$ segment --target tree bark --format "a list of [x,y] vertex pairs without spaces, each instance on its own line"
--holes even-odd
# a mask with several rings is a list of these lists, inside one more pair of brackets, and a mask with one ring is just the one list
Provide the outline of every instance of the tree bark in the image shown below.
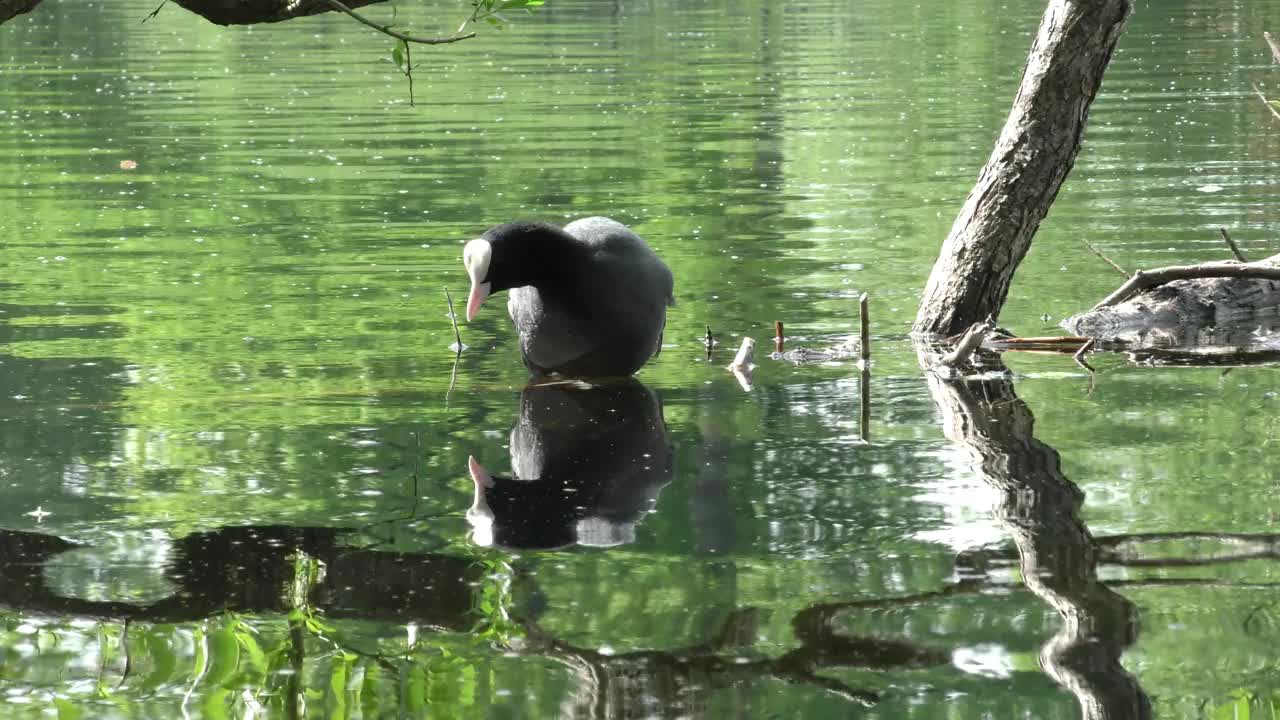
[[1034,43],[1010,115],[990,157],[947,238],[927,284],[913,329],[919,335],[955,335],[980,320],[999,315],[1014,273],[1073,164],[1081,145],[1087,114],[1132,7],[1132,0],[1050,0]]

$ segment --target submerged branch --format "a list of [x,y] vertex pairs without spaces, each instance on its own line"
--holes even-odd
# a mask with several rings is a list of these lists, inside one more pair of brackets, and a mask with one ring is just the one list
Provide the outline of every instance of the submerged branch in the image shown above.
[[1280,112],[1268,99],[1256,83],[1252,83],[1252,87],[1254,92],[1261,100],[1275,119],[1280,119]]
[[1204,278],[1254,278],[1280,280],[1280,265],[1272,263],[1270,259],[1249,263],[1241,263],[1233,261],[1220,261],[1187,266],[1170,266],[1143,271],[1139,270],[1126,282],[1092,308],[1092,311],[1116,305],[1143,291],[1177,280],[1186,280]]
[[981,344],[992,329],[992,325],[988,320],[972,325],[956,345],[954,349],[940,360],[939,365],[953,368],[965,363],[972,354]]

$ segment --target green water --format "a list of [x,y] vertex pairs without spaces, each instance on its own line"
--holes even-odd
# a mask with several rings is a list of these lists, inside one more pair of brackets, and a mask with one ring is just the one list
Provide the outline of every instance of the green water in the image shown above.
[[[1012,375],[954,387],[925,380],[906,335],[929,267],[1004,118],[1042,3],[561,1],[466,43],[417,51],[413,108],[385,39],[339,16],[221,29],[171,4],[143,25],[155,2],[53,3],[0,27],[0,688],[2,717],[724,717],[1024,718],[1124,717],[1087,708],[1153,706],[1156,717],[1275,717],[1280,703],[1276,539],[1280,396],[1273,368],[1151,369],[1096,355],[1093,381],[1067,357],[1006,357]],[[1255,257],[1276,252],[1280,134],[1249,85],[1280,86],[1260,32],[1280,24],[1280,2],[1140,2],[1094,108],[1083,154],[1015,281],[1002,324],[1036,335],[1106,294],[1118,279],[1079,242],[1089,240],[1127,268],[1223,258],[1219,225]],[[677,289],[662,355],[638,375],[644,387],[602,402],[563,391],[534,413],[510,326],[496,302],[468,326],[457,371],[443,286],[465,293],[461,245],[489,225],[523,216],[562,222],[597,213],[631,224],[673,267]],[[505,520],[523,528],[488,545],[472,525],[469,455],[501,475],[512,465],[511,431],[522,416],[576,472],[569,491]],[[796,344],[821,345],[856,329],[858,294],[870,293],[874,350],[869,427],[859,421],[862,380],[852,362],[797,366],[762,358],[750,393],[723,369],[744,334],[766,346],[778,319]],[[1034,434],[993,440],[982,463],[946,425],[969,392],[995,401],[994,436],[1035,416]],[[408,16],[422,32],[453,29],[463,9],[445,1]],[[722,342],[708,362],[700,341],[708,324]],[[1028,556],[1069,568],[1028,575]],[[609,406],[645,423],[600,421]],[[502,539],[550,536],[539,550]]]

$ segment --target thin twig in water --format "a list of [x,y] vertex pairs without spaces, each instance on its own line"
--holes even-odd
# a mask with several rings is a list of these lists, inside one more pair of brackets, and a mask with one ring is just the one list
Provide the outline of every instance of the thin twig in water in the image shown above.
[[775,351],[779,354],[783,353],[785,340],[784,331],[784,325],[782,321],[775,321]]
[[1277,110],[1275,106],[1268,100],[1256,83],[1253,83],[1252,86],[1255,93],[1262,101],[1275,119],[1280,119],[1280,110]]
[[1082,367],[1091,373],[1095,372],[1093,368],[1083,359],[1095,343],[1095,338],[1089,338],[1073,355],[1074,361]]
[[456,384],[457,372],[461,354],[459,351],[455,356],[451,372],[450,384],[447,389],[445,397],[445,409],[449,409],[449,401],[451,393]]
[[450,293],[446,286],[444,289],[446,296],[452,327],[455,337],[455,348],[459,355],[464,347],[461,340],[455,312]]
[[862,363],[860,378],[860,403],[859,434],[860,440],[864,443],[870,442],[870,409],[871,405],[870,384],[871,375],[869,363]]
[[168,2],[168,0],[162,0],[161,4],[154,9],[153,11],[143,18],[141,22],[144,23],[153,18],[156,17],[161,10]]
[[1273,60],[1276,64],[1280,64],[1280,45],[1269,32],[1264,31],[1263,35],[1271,50]]
[[706,332],[704,340],[704,344],[707,354],[707,360],[710,361],[712,354],[712,350],[716,343],[713,335],[710,326],[706,324]]
[[[412,70],[411,47],[407,42],[404,47],[405,49],[405,67],[404,72],[408,80],[410,105],[411,107],[415,106],[413,79]],[[456,331],[456,321],[455,323],[455,333]]]
[[477,33],[456,34],[451,36],[430,38],[413,36],[393,30],[388,26],[379,25],[356,12],[338,0],[325,0],[326,4],[335,9],[346,14],[361,23],[391,37],[402,40],[408,43],[414,43],[430,45],[451,43],[475,37]]
[[461,340],[457,322],[457,318],[449,291],[444,287],[450,317],[455,338],[455,343],[453,347],[455,350],[455,355],[452,367],[450,382],[445,395],[445,408],[448,409],[450,396],[456,384],[457,372],[462,351],[464,346]]
[[869,367],[870,357],[869,320],[868,302],[869,298],[868,293],[863,292],[859,298],[860,320],[859,348],[860,354],[860,361],[864,368]]
[[1241,262],[1250,262],[1244,255],[1230,236],[1227,229],[1221,226],[1218,230],[1229,247],[1234,257]]
[[1082,241],[1090,251],[1109,265],[1127,278],[1131,276],[1131,274],[1109,258],[1086,240],[1082,240]]
[[132,667],[132,657],[129,647],[129,632],[130,622],[127,618],[124,620],[121,641],[121,646],[125,659],[125,665],[120,680],[116,686],[117,690],[125,684],[129,677]]

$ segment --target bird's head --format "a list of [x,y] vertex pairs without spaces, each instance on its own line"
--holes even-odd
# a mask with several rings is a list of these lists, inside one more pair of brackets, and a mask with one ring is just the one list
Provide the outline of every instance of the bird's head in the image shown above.
[[495,226],[487,230],[479,237],[468,242],[463,249],[463,262],[472,284],[466,307],[466,317],[469,322],[477,315],[480,307],[490,295],[517,287],[536,284],[541,279],[548,277],[567,252],[572,252],[573,240],[559,228],[548,223],[534,222],[514,222]]

